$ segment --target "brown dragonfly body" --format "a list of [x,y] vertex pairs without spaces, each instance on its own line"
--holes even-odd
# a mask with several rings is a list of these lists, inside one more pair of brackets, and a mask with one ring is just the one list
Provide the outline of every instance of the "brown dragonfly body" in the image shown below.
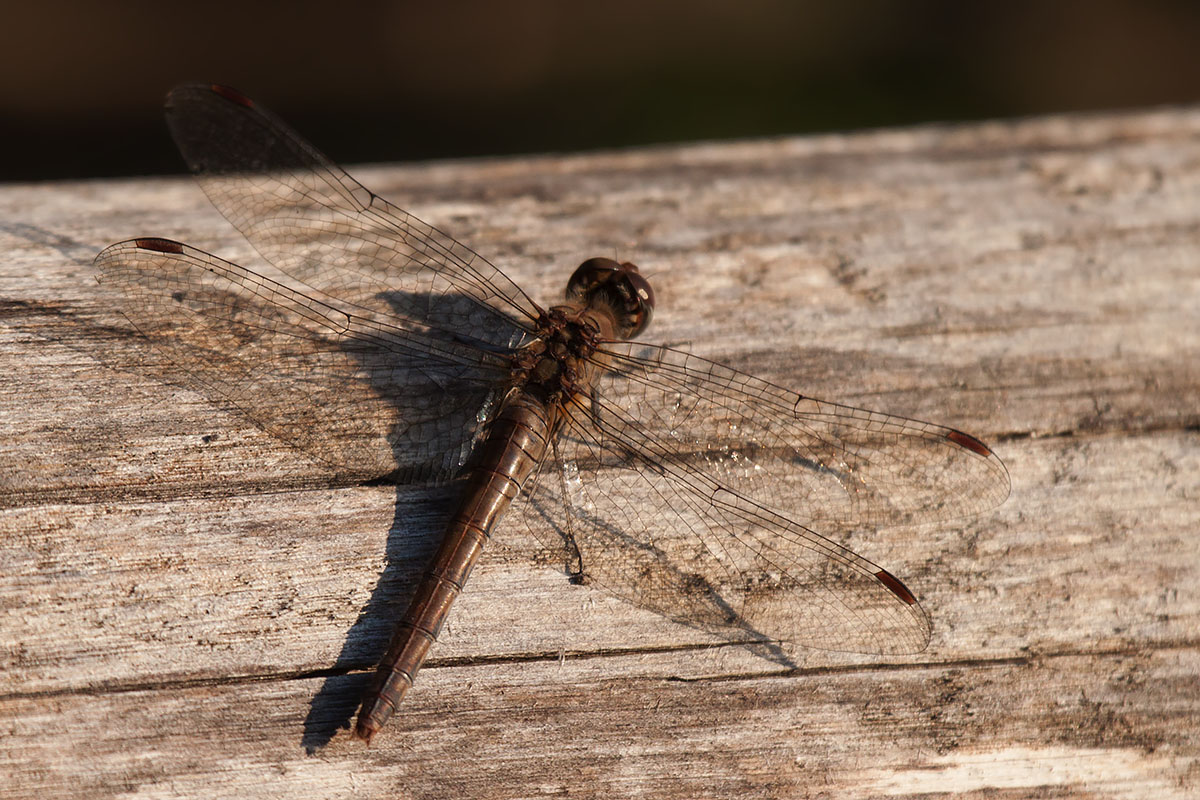
[[368,743],[394,712],[416,676],[494,528],[546,454],[564,420],[564,406],[584,402],[601,361],[596,360],[597,341],[633,337],[647,326],[653,309],[653,293],[634,265],[596,257],[583,263],[568,284],[567,298],[580,298],[577,305],[552,308],[544,323],[545,336],[514,360],[516,385],[477,451],[477,463],[470,467],[458,508],[446,527],[440,546],[397,627],[360,711],[355,733]]
[[139,238],[109,246],[95,259],[101,282],[121,292],[129,322],[165,357],[152,361],[156,378],[195,389],[326,468],[335,481],[443,482],[462,478],[463,497],[366,694],[355,733],[368,741],[393,714],[423,662],[488,539],[506,510],[538,541],[540,563],[549,555],[581,582],[694,628],[735,641],[796,644],[829,650],[884,654],[920,652],[930,640],[930,621],[911,591],[888,571],[838,543],[872,527],[945,521],[991,509],[1008,497],[1008,474],[998,457],[974,436],[947,427],[808,397],[678,349],[632,341],[646,328],[654,310],[654,292],[632,264],[590,258],[568,281],[566,304],[545,310],[485,258],[366,189],[273,115],[226,86],[179,86],[168,98],[167,118],[176,143],[210,199],[275,271],[272,278],[167,238]]

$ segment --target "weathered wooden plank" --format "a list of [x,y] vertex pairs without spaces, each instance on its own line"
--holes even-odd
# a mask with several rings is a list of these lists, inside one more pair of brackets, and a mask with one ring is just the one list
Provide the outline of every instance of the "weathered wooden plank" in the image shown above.
[[[326,669],[338,660],[344,634],[370,603],[372,619],[355,634],[345,661],[366,668],[385,630],[388,607],[395,607],[422,559],[411,555],[434,530],[442,504],[381,487],[229,498],[29,508],[2,512],[5,530],[21,533],[7,540],[7,632],[22,648],[4,672],[0,692],[51,692],[142,684],[148,674],[161,681],[241,679]],[[917,531],[883,531],[862,545],[890,555],[936,614],[936,635],[931,651],[904,661],[1002,657],[1019,651],[1059,651],[1087,640],[1088,650],[1191,637],[1200,602],[1195,595],[1171,593],[1192,575],[1200,505],[1170,484],[1175,477],[1200,472],[1197,449],[1163,433],[1124,439],[1039,439],[1010,459],[1023,503],[1007,505],[989,519]],[[710,640],[592,590],[568,585],[552,570],[531,570],[521,554],[505,547],[506,530],[458,605],[433,661],[526,654],[670,647]],[[381,598],[371,599],[372,578],[383,570],[388,549],[398,564]],[[1140,570],[1157,583],[1130,585],[1129,536],[1137,536]],[[804,652],[806,666],[855,661],[843,654]],[[1127,464],[1159,464],[1133,481]],[[1074,514],[1045,533],[1066,507]],[[1046,625],[1044,618],[1051,606],[1060,625]]]
[[[23,699],[6,702],[6,772],[14,795],[38,786],[64,799],[102,795],[280,797],[307,791],[312,796],[569,796],[804,797],[860,792],[863,796],[1114,797],[1189,798],[1198,705],[1194,684],[1199,663],[1193,648],[1136,651],[920,664],[906,669],[819,670],[784,676],[728,674],[697,681],[672,679],[676,670],[692,671],[708,654],[671,654],[439,669],[427,675],[384,746],[365,749],[343,737],[310,759],[277,731],[296,727],[294,710],[311,699],[319,684],[314,679]],[[103,764],[103,771],[81,770],[80,764]]]
[[186,179],[0,188],[0,589],[0,768],[5,796],[379,796],[703,796],[910,795],[949,791],[1004,796],[1188,796],[1197,790],[1200,524],[1200,282],[1200,111],[1165,111],[551,158],[355,170],[364,182],[475,246],[540,299],[553,299],[574,262],[598,252],[637,260],[654,280],[660,306],[649,339],[676,343],[807,393],[955,425],[994,443],[1013,475],[1013,497],[994,514],[941,527],[865,533],[850,545],[904,577],[934,617],[934,643],[921,656],[881,659],[799,651],[789,664],[710,639],[529,565],[517,531],[481,565],[401,717],[365,752],[340,736],[308,757],[344,721],[447,504],[444,490],[333,486],[320,468],[202,398],[158,383],[134,366],[150,357],[125,335],[88,263],[104,243],[139,234],[169,235],[251,264],[254,257]]

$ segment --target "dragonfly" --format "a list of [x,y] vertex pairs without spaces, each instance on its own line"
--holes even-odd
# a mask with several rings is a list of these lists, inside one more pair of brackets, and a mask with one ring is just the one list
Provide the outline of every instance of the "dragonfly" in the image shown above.
[[519,520],[570,577],[676,621],[735,640],[780,642],[827,650],[879,654],[920,653],[931,639],[930,620],[913,593],[893,574],[828,537],[866,528],[951,520],[993,509],[1009,495],[1009,476],[1000,458],[978,438],[957,429],[808,397],[678,348],[639,342],[655,311],[654,288],[633,263],[589,257],[571,274],[562,303],[541,306],[487,259],[365,188],[267,109],[227,86],[199,84],[179,86],[169,93],[165,111],[174,142],[210,200],[275,271],[256,272],[175,240],[145,236],[108,246],[95,258],[99,281],[119,289],[130,324],[166,358],[168,379],[199,392],[347,481],[454,482],[462,491],[440,543],[390,641],[360,708],[354,734],[368,743],[397,711],[501,517]]

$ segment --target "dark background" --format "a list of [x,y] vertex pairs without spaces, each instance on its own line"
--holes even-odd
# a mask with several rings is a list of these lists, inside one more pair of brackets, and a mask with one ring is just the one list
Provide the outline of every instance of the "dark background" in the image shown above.
[[183,171],[161,119],[161,98],[174,83],[198,80],[231,84],[281,114],[339,162],[359,162],[571,150],[693,140],[787,134],[941,121],[1188,103],[1200,101],[1200,2],[1085,0],[992,3],[879,0],[751,0],[747,2],[464,2],[64,3],[27,1],[4,4],[0,36],[0,180],[31,180]]

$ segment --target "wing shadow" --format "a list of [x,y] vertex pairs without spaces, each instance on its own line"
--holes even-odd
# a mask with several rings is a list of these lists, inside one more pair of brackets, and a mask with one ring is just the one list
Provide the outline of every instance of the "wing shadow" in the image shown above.
[[[397,485],[393,518],[388,531],[384,569],[354,622],[347,630],[340,653],[330,667],[305,677],[323,677],[323,683],[311,700],[299,742],[310,754],[321,750],[341,729],[348,729],[369,680],[390,639],[395,620],[404,612],[427,564],[439,544],[442,526],[452,511],[460,489],[457,482],[447,481],[415,489],[413,484]],[[115,340],[141,340],[141,333],[98,321],[102,317],[92,309],[54,309],[55,314],[65,329],[60,341],[119,371],[140,373],[161,382],[196,390],[195,384],[173,378],[160,359],[149,359],[144,363],[115,362],[109,349]],[[462,313],[462,304],[472,302],[469,297],[389,291],[387,301],[399,309],[417,307],[444,308],[449,318]],[[758,635],[751,627],[734,625],[728,639],[773,663],[793,669],[796,665],[778,645]],[[495,350],[460,332],[450,332],[455,344],[472,344],[494,354]],[[257,427],[254,417],[212,395],[206,395],[214,405],[232,410]],[[398,476],[390,474],[365,483],[393,483]],[[665,616],[686,625],[688,620],[660,611]],[[730,609],[716,608],[718,615],[730,616]],[[710,633],[714,630],[700,624],[691,626]],[[686,572],[678,572],[680,582],[688,581]],[[719,596],[712,601],[720,606]]]

